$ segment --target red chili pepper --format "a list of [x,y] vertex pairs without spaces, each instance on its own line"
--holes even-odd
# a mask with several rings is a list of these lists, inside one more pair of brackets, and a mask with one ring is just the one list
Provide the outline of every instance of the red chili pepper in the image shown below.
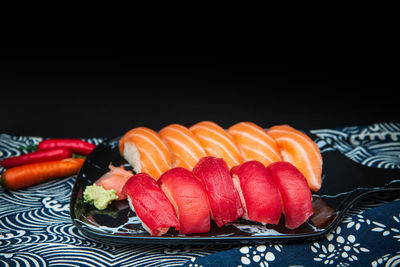
[[44,151],[31,152],[23,155],[12,157],[7,158],[2,160],[0,163],[3,167],[8,168],[14,167],[27,164],[59,160],[72,157],[72,151],[68,149],[60,148],[55,148],[57,149],[43,150]]
[[38,151],[56,148],[64,148],[69,149],[73,151],[73,153],[87,156],[96,146],[96,145],[90,143],[82,140],[76,139],[46,139],[48,140],[41,141],[38,145],[37,149]]

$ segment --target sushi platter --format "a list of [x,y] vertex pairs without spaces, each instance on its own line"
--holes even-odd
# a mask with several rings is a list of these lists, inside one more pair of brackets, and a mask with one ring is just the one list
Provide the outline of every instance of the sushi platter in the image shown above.
[[[309,184],[310,188],[301,194],[303,198],[311,200],[309,204],[296,203],[299,198],[290,201],[285,198],[286,193],[281,189],[277,196],[286,199],[282,202],[274,200],[279,211],[270,210],[273,216],[254,215],[251,205],[261,206],[270,199],[274,192],[270,190],[257,190],[256,186],[265,183],[261,178],[265,169],[262,164],[252,163],[243,164],[236,168],[237,163],[230,163],[231,172],[227,174],[237,178],[233,190],[239,188],[239,194],[236,200],[227,195],[222,198],[235,204],[235,211],[227,215],[219,214],[212,208],[216,205],[209,193],[215,184],[206,177],[209,172],[205,166],[212,166],[212,175],[221,175],[222,171],[214,171],[222,166],[217,159],[206,157],[197,162],[192,172],[187,170],[192,168],[187,166],[157,173],[135,175],[136,180],[130,178],[124,187],[107,207],[99,209],[84,199],[85,188],[96,183],[110,171],[110,166],[119,166],[127,172],[138,173],[131,159],[125,155],[121,149],[121,140],[127,140],[125,136],[106,141],[96,147],[86,159],[78,175],[71,194],[70,213],[73,222],[83,234],[107,244],[154,244],[177,245],[230,244],[250,244],[264,242],[279,242],[313,240],[323,237],[338,225],[350,207],[361,199],[369,195],[383,191],[400,191],[400,171],[395,169],[380,169],[363,166],[350,160],[334,149],[325,150],[321,152],[323,164],[320,176],[320,183],[299,177],[297,183],[296,178],[298,170],[293,167],[293,171],[285,166],[285,162],[270,165],[269,171],[278,173],[283,167],[284,173],[293,172],[291,176],[296,182],[296,189]],[[161,232],[159,228],[152,228],[151,218],[147,218],[148,206],[137,206],[144,199],[143,188],[150,190],[155,197],[160,194],[168,196],[157,217],[168,217],[168,198],[173,204],[171,214],[179,207],[181,215],[178,220],[171,218],[172,224]],[[196,207],[198,219],[184,218],[184,212],[192,212],[179,203],[183,193],[179,193],[180,188],[195,190],[197,198],[191,204],[198,202]],[[248,173],[247,168],[259,176],[252,180],[255,185],[237,187]],[[281,176],[275,183],[292,183]],[[201,184],[206,186],[208,192],[203,194]],[[300,222],[295,222],[299,216],[303,216]],[[127,191],[127,195],[123,197],[119,194]],[[210,201],[200,201],[208,196]],[[252,196],[251,190],[256,193],[257,197]],[[195,175],[200,180],[190,178]],[[209,219],[209,209],[213,217]],[[236,129],[231,129],[233,136]],[[223,174],[219,179],[224,180]],[[281,215],[282,207],[285,212]],[[290,218],[295,218],[290,223]],[[163,133],[168,134],[167,129]],[[150,178],[160,176],[155,179]],[[248,193],[246,188],[250,188]]]

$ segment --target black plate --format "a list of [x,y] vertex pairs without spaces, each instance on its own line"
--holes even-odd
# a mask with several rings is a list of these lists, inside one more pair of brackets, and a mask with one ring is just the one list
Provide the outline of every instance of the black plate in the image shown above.
[[380,169],[363,166],[345,157],[339,152],[334,150],[323,152],[323,181],[321,190],[313,196],[314,215],[305,223],[295,230],[286,229],[283,216],[278,225],[265,225],[240,219],[219,228],[212,222],[210,232],[204,234],[182,235],[172,229],[166,234],[161,237],[151,237],[143,228],[139,220],[131,210],[126,200],[114,201],[106,210],[100,211],[88,204],[82,202],[82,193],[86,186],[92,184],[107,171],[110,163],[116,166],[122,165],[130,167],[120,155],[118,149],[118,138],[108,142],[104,142],[96,147],[86,160],[77,178],[72,191],[70,206],[70,214],[73,222],[85,235],[109,244],[156,244],[173,245],[188,244],[192,245],[211,244],[227,244],[240,243],[244,244],[277,241],[291,241],[314,240],[328,233],[341,221],[347,209],[357,201],[370,194],[381,191],[400,190],[400,169]]

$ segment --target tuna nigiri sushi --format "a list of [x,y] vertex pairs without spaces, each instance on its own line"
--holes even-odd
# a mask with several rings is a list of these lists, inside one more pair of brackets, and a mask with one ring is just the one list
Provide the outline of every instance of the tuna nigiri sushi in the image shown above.
[[231,169],[231,173],[233,177],[234,184],[239,193],[244,211],[243,218],[254,221],[260,222],[264,224],[278,224],[282,212],[281,197],[278,188],[273,179],[263,164],[257,161],[248,161]]
[[196,165],[193,170],[193,174],[201,181],[206,190],[211,210],[211,215],[218,227],[222,227],[226,223],[233,221],[243,215],[243,210],[238,192],[237,191],[234,186],[232,177],[230,175],[228,167],[226,163],[223,159],[209,156],[201,159]]
[[124,194],[122,189],[127,181],[134,174],[130,171],[128,171],[120,167],[114,167],[111,163],[109,166],[110,171],[106,173],[98,179],[95,183],[96,185],[101,186],[106,190],[109,190],[114,189],[118,197],[117,201],[118,200],[126,199],[126,194]]
[[283,210],[285,217],[285,224],[287,228],[294,229],[303,224],[313,214],[312,197],[310,189],[307,184],[306,178],[304,176],[297,168],[290,163],[282,161],[273,163],[268,166],[267,170],[277,185],[282,199],[283,206]]
[[317,145],[305,134],[287,125],[280,125],[269,128],[267,132],[270,135],[275,139],[279,147],[284,160],[289,162],[296,166],[306,178],[309,186],[312,191],[318,191],[321,186],[322,164],[323,163],[321,153]]
[[282,155],[281,157],[280,151],[276,142],[263,128],[251,122],[241,122],[232,126],[227,130],[234,138],[236,142],[240,148],[242,156],[245,161],[254,160],[258,161],[262,163],[266,166],[273,162],[280,161],[282,160]]
[[206,156],[206,153],[197,137],[186,127],[178,124],[172,124],[163,128],[159,133],[163,141],[167,143],[171,151],[172,155],[172,161],[173,167],[182,167],[187,169],[191,171],[195,165],[201,158]]
[[169,228],[172,227],[179,229],[179,222],[173,206],[168,199],[155,180],[147,174],[143,173],[139,173],[131,177],[126,183],[123,189],[127,196],[130,207],[136,214],[141,221],[144,228],[153,236],[160,236],[168,232]]
[[199,139],[208,156],[213,156],[219,158],[223,158],[228,165],[229,169],[235,166],[240,164],[243,160],[239,149],[232,136],[223,129],[222,127],[215,123],[210,121],[202,121],[190,127],[190,129]]
[[132,166],[135,172],[138,173],[143,172],[148,174],[157,180],[164,172],[171,168],[172,165],[170,152],[166,144],[164,143],[156,132],[146,127],[137,127],[127,132],[119,141],[119,149],[121,154]]
[[197,233],[204,233],[210,231],[210,207],[205,189],[199,180],[191,172],[184,168],[176,167],[163,174],[158,181],[161,188],[175,208],[180,224],[179,232],[184,234]]

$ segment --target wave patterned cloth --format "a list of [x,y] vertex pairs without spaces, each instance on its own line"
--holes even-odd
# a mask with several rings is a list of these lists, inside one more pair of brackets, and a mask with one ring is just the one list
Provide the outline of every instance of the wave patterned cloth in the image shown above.
[[[69,211],[70,196],[76,176],[53,180],[42,184],[15,191],[6,191],[0,186],[0,266],[51,266],[55,265],[64,266],[173,266],[180,265],[192,258],[206,255],[223,250],[223,248],[212,247],[200,247],[192,248],[186,247],[142,246],[112,246],[98,242],[83,235],[73,224],[70,218]],[[28,151],[21,148],[38,144],[43,139],[38,137],[20,137],[0,134],[0,159],[19,155]],[[85,139],[95,144],[99,144],[102,140],[98,138]],[[5,170],[0,166],[0,174]]]
[[315,134],[320,140],[319,146],[327,145],[331,146],[358,163],[371,167],[384,168],[400,169],[400,123],[378,123],[368,126],[362,126],[348,127],[341,129],[332,129],[312,130],[311,133]]
[[[288,266],[292,265],[301,266],[395,266],[400,264],[400,201],[395,200],[392,195],[381,195],[374,199],[370,198],[355,207],[337,228],[322,240],[301,244],[261,244],[253,246],[216,246],[176,247],[141,245],[128,245],[118,246],[105,244],[84,236],[72,223],[69,214],[70,195],[76,176],[53,180],[39,185],[16,191],[5,191],[0,186],[0,266],[182,266]],[[311,131],[318,137],[317,142],[321,149],[337,149],[359,163],[380,168],[400,168],[400,123],[385,123],[362,127],[349,127],[341,129],[328,129]],[[35,145],[41,141],[41,137],[20,137],[0,134],[0,159],[28,152],[20,147]],[[86,140],[97,144],[103,139],[94,138]],[[386,246],[376,246],[376,240],[382,240]],[[4,171],[0,166],[0,174]]]

